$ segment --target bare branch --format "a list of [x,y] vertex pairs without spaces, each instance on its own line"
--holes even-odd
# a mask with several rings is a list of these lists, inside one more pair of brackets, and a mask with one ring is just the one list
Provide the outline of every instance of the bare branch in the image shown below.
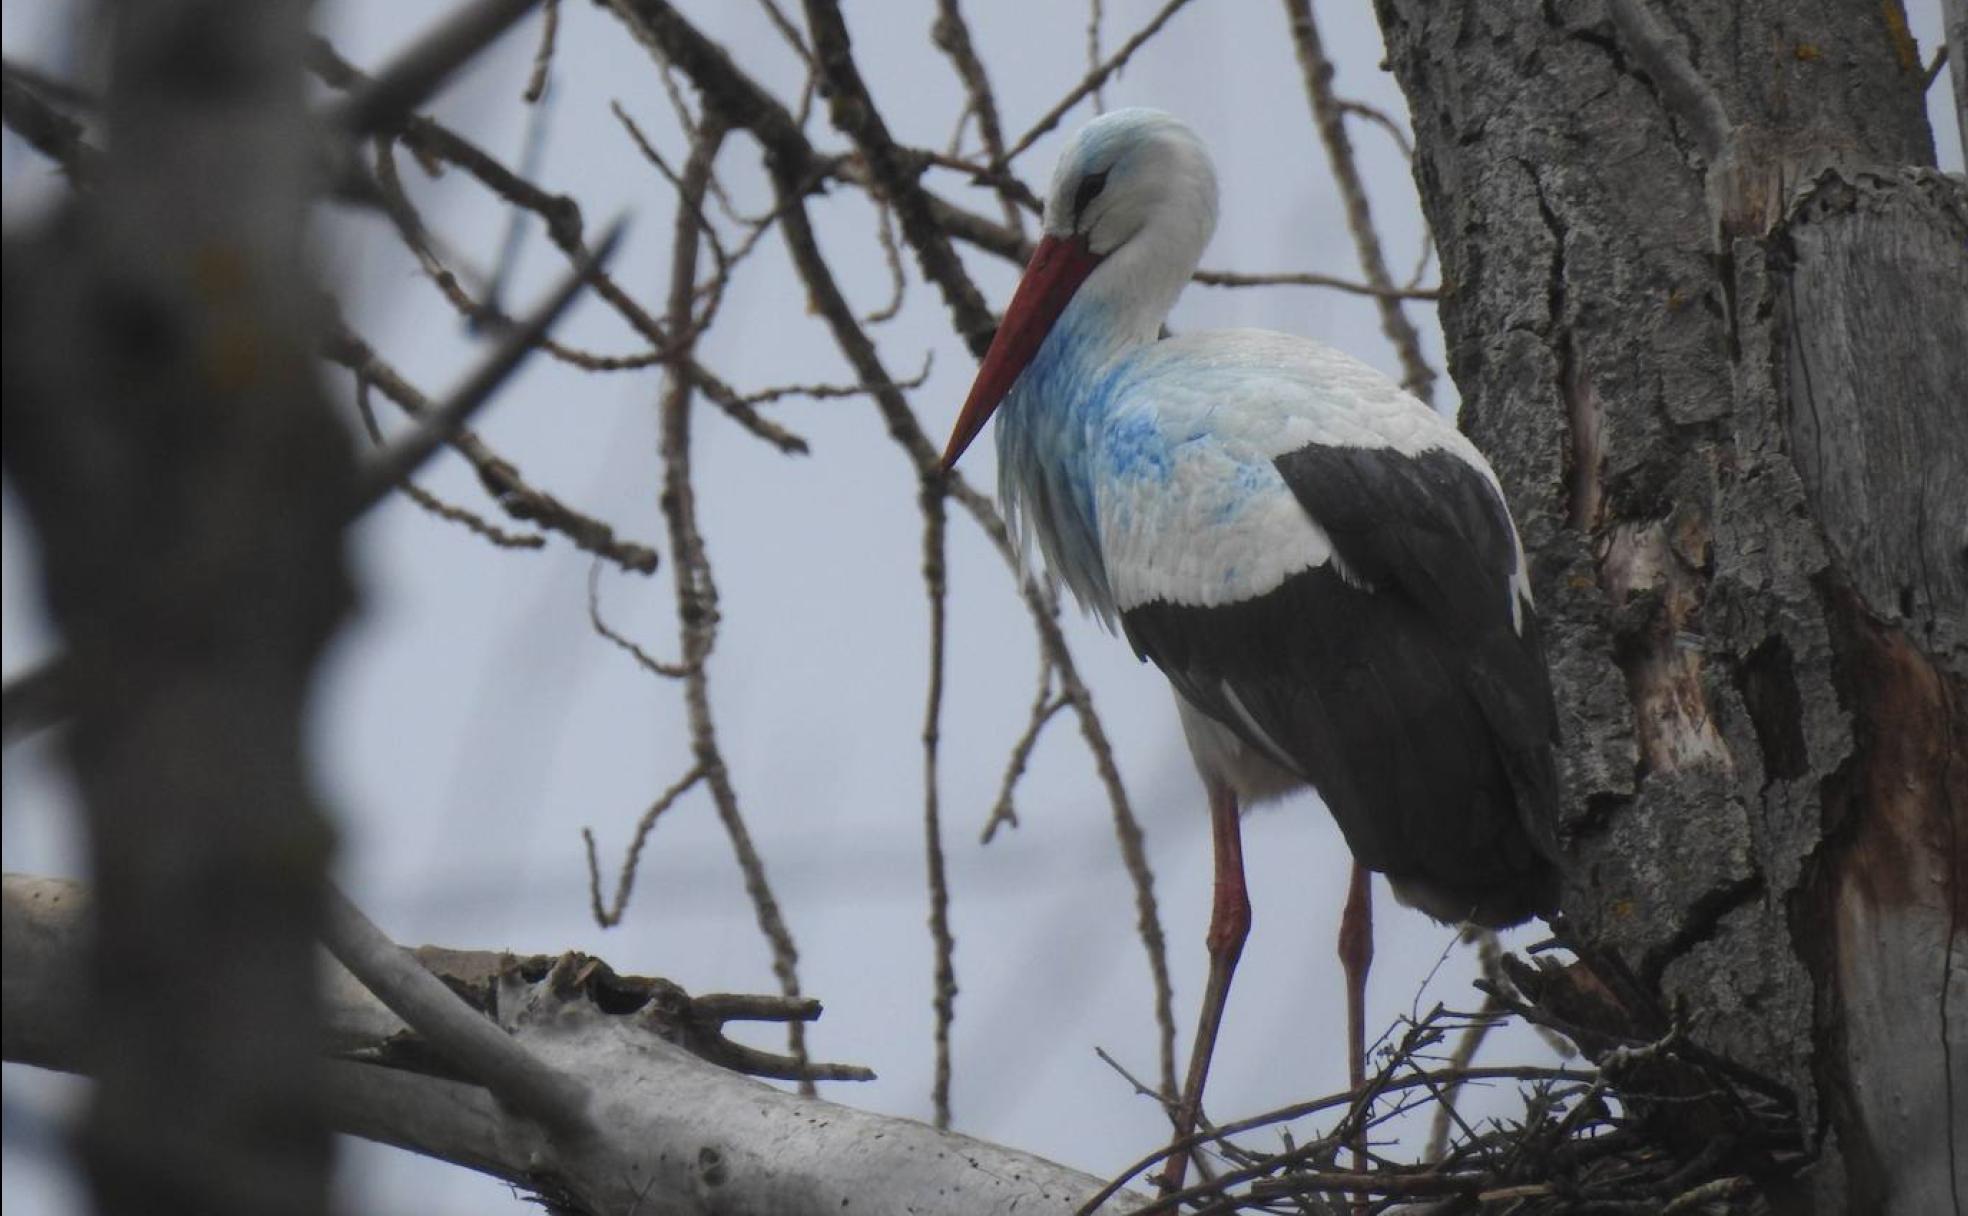
[[706,109],[718,111],[731,126],[750,132],[766,148],[773,169],[801,183],[802,194],[825,177],[824,168],[793,115],[733,62],[725,50],[702,34],[664,0],[605,0],[608,7],[664,62],[682,71],[699,91]]
[[1315,121],[1345,207],[1347,221],[1363,270],[1379,310],[1383,332],[1394,347],[1403,369],[1403,387],[1424,401],[1432,403],[1436,374],[1423,357],[1419,337],[1400,305],[1403,294],[1393,284],[1373,221],[1367,196],[1345,128],[1344,113],[1332,90],[1333,66],[1325,53],[1309,0],[1283,0]]
[[522,94],[523,100],[530,105],[539,102],[545,93],[557,39],[560,0],[545,0],[543,14],[541,36],[528,82]]
[[1322,274],[1305,272],[1246,273],[1242,272],[1198,270],[1191,280],[1203,285],[1225,287],[1302,286],[1332,289],[1382,300],[1410,300],[1435,301],[1441,298],[1440,288],[1417,289],[1375,285]]
[[884,204],[878,207],[877,237],[891,278],[892,292],[889,301],[881,307],[863,317],[864,322],[871,325],[884,323],[898,315],[904,302],[907,283],[894,230],[892,207]]
[[924,521],[922,569],[930,615],[930,655],[922,737],[923,746],[925,851],[930,908],[929,922],[934,949],[933,988],[935,1063],[932,1096],[935,1125],[947,1129],[951,1120],[950,1097],[951,1076],[950,1037],[957,987],[954,969],[954,942],[949,923],[949,896],[941,834],[938,773],[938,753],[947,638],[946,508],[942,479],[924,475],[920,484],[919,502]]
[[614,895],[607,906],[602,903],[597,845],[592,830],[584,827],[582,833],[589,872],[592,911],[597,924],[604,928],[612,928],[619,924],[633,889],[643,848],[658,819],[705,776],[704,766],[699,763],[661,794],[638,820],[618,874]]
[[813,65],[813,55],[798,27],[786,15],[774,0],[759,0],[760,5],[777,31],[805,64],[811,69]]
[[[691,321],[701,228],[699,215],[717,153],[729,128],[721,111],[709,110],[705,116],[680,179],[680,203],[673,238],[666,324],[680,339],[679,363],[669,369],[660,406],[660,444],[664,470],[662,504],[671,539],[686,709],[694,751],[738,863],[761,930],[772,952],[774,972],[786,997],[798,999],[797,952],[740,809],[735,789],[722,757],[710,703],[708,659],[716,643],[718,619],[716,586],[703,536],[698,528],[692,474],[691,429],[692,378],[683,364],[694,338]],[[788,1023],[789,1053],[804,1066],[807,1059],[803,1023]],[[812,1093],[812,1080],[801,1081],[802,1092]]]
[[947,234],[937,222],[919,178],[921,164],[896,145],[853,59],[850,39],[837,0],[806,0],[806,8],[816,59],[827,82],[830,113],[834,125],[854,141],[881,197],[892,206],[925,278],[938,286],[953,316],[956,329],[974,355],[981,359],[996,331],[996,319],[968,275]]
[[838,399],[857,396],[869,396],[881,391],[893,390],[908,391],[920,388],[926,381],[933,366],[934,350],[925,352],[922,369],[914,376],[889,384],[876,385],[864,384],[797,384],[777,386],[746,394],[738,399],[748,405],[768,404],[789,397],[806,397],[816,400]]
[[[515,465],[493,451],[468,428],[451,436],[450,445],[471,463],[482,484],[509,516],[561,533],[582,549],[637,573],[654,573],[659,561],[654,549],[617,538],[611,525],[572,509],[526,482]],[[322,343],[322,356],[365,379],[414,418],[428,414],[436,406],[353,332],[343,328],[332,331]]]
[[324,117],[324,125],[337,127],[358,138],[391,128],[418,107],[456,71],[534,7],[538,0],[478,0],[459,10],[411,46],[358,91],[332,106]]
[[[403,119],[395,134],[414,151],[461,168],[502,199],[540,216],[552,241],[572,260],[585,255],[582,211],[572,198],[547,191],[513,172],[465,138],[427,117],[415,115]],[[650,354],[613,358],[572,350],[547,339],[541,347],[558,359],[591,371],[632,370],[670,362],[671,339],[654,317],[602,270],[591,275],[594,290],[653,347]],[[805,441],[734,403],[736,396],[722,380],[691,359],[684,362],[698,389],[744,428],[785,452],[805,452]],[[310,43],[310,68],[332,87],[351,88],[367,79],[321,39]],[[459,293],[446,295],[474,323],[500,323],[506,320]]]
[[1009,231],[1018,233],[1017,240],[1024,240],[1018,220],[1022,210],[1037,216],[1043,213],[1044,203],[1023,180],[1008,168],[1001,168],[989,163],[981,163],[952,153],[917,147],[909,150],[911,154],[922,159],[929,166],[957,171],[969,175],[974,183],[989,186],[999,191],[1015,208],[1007,222]]
[[405,481],[399,484],[398,490],[420,508],[439,519],[460,526],[498,548],[531,550],[544,548],[547,538],[541,533],[515,533],[504,530],[478,514],[444,499],[414,483]]
[[[508,208],[506,227],[484,293],[484,309],[503,310],[506,290],[516,272],[529,228],[530,213],[517,205]],[[541,99],[528,110],[521,145],[519,173],[529,178],[535,176],[544,156],[554,108],[554,94],[543,87]],[[486,326],[483,321],[472,319],[469,324],[474,333]]]
[[73,712],[72,693],[68,686],[71,679],[64,656],[58,654],[31,667],[7,681],[0,693],[0,740],[8,745],[65,719]]
[[[489,1173],[563,1211],[624,1213],[702,1209],[707,1191],[732,1210],[791,1216],[831,1216],[868,1206],[935,1216],[1064,1211],[1098,1189],[1100,1180],[1030,1155],[898,1118],[781,1092],[709,1061],[760,1057],[782,1071],[789,1063],[731,1042],[722,1032],[729,1020],[812,1019],[818,1002],[754,996],[690,995],[666,979],[617,975],[598,960],[575,954],[516,958],[491,952],[426,950],[418,956],[475,1001],[497,1010],[499,1032],[593,1093],[609,1114],[587,1138],[558,1141],[497,1103],[484,1089],[433,1073],[431,1055],[352,978],[338,971],[328,981],[327,1040],[341,1058],[324,1061],[326,1098],[338,1129]],[[92,1062],[77,1030],[83,927],[73,884],[8,875],[4,902],[5,986],[0,1042],[8,1059],[75,1071]],[[842,1079],[867,1075],[852,1066],[816,1067]],[[1146,1200],[1135,1193],[1116,1206],[1133,1208]]]
[[1341,113],[1359,117],[1380,128],[1396,145],[1411,164],[1415,156],[1413,144],[1403,125],[1384,109],[1370,104],[1351,99],[1335,99]]
[[[1124,863],[1135,886],[1139,932],[1150,963],[1165,1085],[1174,1093],[1174,1026],[1166,950],[1141,831],[1129,803],[1103,727],[1057,622],[1057,603],[1041,585],[1023,577],[1020,556],[1001,517],[988,498],[969,485],[958,472],[945,475],[947,492],[974,518],[1020,583],[1021,591],[1046,656],[1058,674],[1062,691],[1074,708],[1108,798]],[[877,351],[857,322],[815,240],[798,183],[781,173],[774,179],[784,211],[779,228],[813,302],[851,366],[870,384],[890,381]],[[920,476],[936,468],[941,454],[929,441],[900,391],[885,389],[871,395],[893,438],[910,458]]]
[[606,229],[600,242],[525,320],[511,330],[447,400],[421,417],[419,428],[384,451],[363,469],[354,496],[353,513],[360,514],[387,494],[391,488],[417,470],[441,446],[452,440],[475,411],[485,404],[536,347],[539,342],[586,285],[594,271],[612,256],[625,228],[620,219]]
[[333,955],[386,1005],[442,1053],[516,1112],[538,1121],[551,1135],[578,1138],[591,1133],[590,1096],[585,1086],[539,1060],[497,1026],[462,1001],[406,951],[394,943],[339,891],[331,891],[324,937]]
[[[968,25],[962,14],[957,0],[938,0],[936,19],[932,25],[931,40],[950,60],[964,86],[967,98],[966,114],[975,117],[986,160],[993,165],[1004,165],[1007,161],[1000,118],[987,72],[972,43]],[[1015,194],[1010,176],[1006,172],[993,183],[999,191],[1005,224],[1022,237],[1022,226],[1019,208],[1022,202]]]
[[[1097,71],[1101,60],[1101,30],[1104,15],[1101,0],[1089,0],[1086,33],[1086,58],[1089,75]],[[1106,105],[1100,87],[1096,85],[1092,94],[1096,112],[1105,111]]]
[[61,167],[74,183],[81,186],[92,180],[100,153],[86,140],[82,124],[63,113],[41,95],[48,90],[42,85],[40,75],[9,62],[0,73],[0,119],[26,142]]
[[1007,162],[1016,158],[1041,137],[1054,128],[1071,109],[1101,86],[1109,76],[1122,67],[1138,49],[1152,39],[1169,20],[1187,4],[1189,0],[1167,0],[1163,7],[1110,57],[1093,68],[1085,78],[1039,119],[1013,144],[1003,158]]
[[588,585],[588,606],[591,625],[596,633],[630,655],[640,667],[654,675],[670,679],[678,679],[687,674],[687,668],[681,664],[666,663],[655,658],[634,642],[609,627],[601,615],[599,601],[600,562],[590,565]]
[[1023,775],[1033,751],[1047,723],[1070,703],[1068,697],[1052,695],[1052,667],[1042,657],[1038,687],[1025,727],[1010,753],[997,800],[980,836],[980,844],[990,844],[1000,826],[1018,827],[1013,797],[1018,782]]
[[[545,537],[539,533],[517,534],[507,532],[465,508],[445,501],[411,482],[403,481],[397,488],[421,508],[441,519],[462,526],[492,543],[496,548],[535,549],[545,547]],[[385,442],[371,399],[371,384],[358,374],[355,378],[355,400],[358,414],[372,443],[380,448]]]
[[[641,154],[679,193],[680,206],[684,201],[682,194],[682,180],[619,102],[612,101],[611,111],[622,125]],[[700,207],[695,212],[704,235],[710,242],[712,253],[721,274],[728,272],[730,259],[723,246],[720,234]],[[700,333],[704,327],[700,321],[694,327]]]

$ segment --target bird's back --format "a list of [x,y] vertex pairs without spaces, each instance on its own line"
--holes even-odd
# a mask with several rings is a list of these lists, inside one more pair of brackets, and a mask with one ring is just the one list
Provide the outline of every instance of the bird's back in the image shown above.
[[[1362,863],[1389,875],[1403,897],[1441,919],[1511,924],[1555,905],[1555,716],[1520,546],[1492,471],[1463,435],[1370,367],[1315,342],[1250,330],[1176,338],[1131,352],[1112,369],[1087,455],[1105,580],[1129,641],[1167,674],[1181,696],[1249,749],[1318,789]],[[1200,745],[1199,764],[1227,766]]]

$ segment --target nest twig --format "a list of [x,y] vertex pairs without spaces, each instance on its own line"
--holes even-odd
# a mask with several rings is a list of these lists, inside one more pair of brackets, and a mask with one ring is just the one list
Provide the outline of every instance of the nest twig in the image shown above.
[[[1222,1159],[1217,1176],[1162,1199],[1141,1212],[1268,1212],[1369,1214],[1422,1206],[1433,1215],[1504,1212],[1519,1216],[1588,1212],[1638,1216],[1697,1213],[1719,1216],[1767,1211],[1766,1191],[1803,1162],[1803,1144],[1794,1105],[1780,1088],[1720,1064],[1678,1023],[1649,1039],[1632,1034],[1652,1021],[1644,1014],[1573,1031],[1590,1045],[1593,1067],[1475,1066],[1447,1055],[1446,1044],[1475,1026],[1520,1022],[1549,1027],[1559,1019],[1534,996],[1492,989],[1481,1012],[1434,1009],[1398,1023],[1361,1087],[1213,1127],[1138,1162],[1111,1184],[1116,1190],[1153,1169],[1170,1151],[1195,1144]],[[1390,1127],[1408,1126],[1477,1084],[1516,1084],[1523,1104],[1518,1114],[1474,1122],[1452,1115],[1458,1131],[1437,1160],[1404,1160],[1391,1149]],[[1368,1168],[1343,1168],[1341,1153],[1363,1129],[1371,1145]],[[1570,965],[1542,967],[1546,1000],[1562,988]],[[1080,1210],[1098,1212],[1108,1196],[1100,1194]]]

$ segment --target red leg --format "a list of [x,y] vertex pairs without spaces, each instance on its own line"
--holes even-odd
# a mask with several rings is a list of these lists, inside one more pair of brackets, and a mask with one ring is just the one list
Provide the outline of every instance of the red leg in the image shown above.
[[[1373,955],[1371,872],[1355,861],[1338,937],[1338,951],[1345,973],[1347,985],[1347,1018],[1350,1088],[1357,1093],[1365,1084],[1365,987]],[[1354,1145],[1354,1164],[1356,1171],[1366,1168],[1363,1130]]]
[[[1208,788],[1212,826],[1214,861],[1214,894],[1212,916],[1206,941],[1210,957],[1210,970],[1183,1092],[1175,1117],[1174,1139],[1181,1140],[1193,1132],[1199,1116],[1202,1096],[1230,984],[1250,926],[1251,914],[1244,877],[1238,805],[1233,791],[1211,781]],[[1190,1155],[1183,1151],[1172,1156],[1161,1182],[1164,1191],[1180,1190]]]

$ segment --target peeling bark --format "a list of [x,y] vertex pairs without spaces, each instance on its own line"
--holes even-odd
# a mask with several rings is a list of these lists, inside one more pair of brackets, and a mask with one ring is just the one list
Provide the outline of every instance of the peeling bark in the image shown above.
[[[1416,116],[1418,181],[1443,256],[1445,329],[1465,425],[1496,464],[1527,538],[1561,702],[1571,875],[1565,913],[1584,941],[1630,969],[1659,1013],[1682,1017],[1697,1041],[1793,1093],[1812,1162],[1796,1180],[1765,1176],[1769,1196],[1799,1211],[1958,1212],[1967,1196],[1968,935],[1963,935],[1968,755],[1968,190],[1933,170],[1919,64],[1894,3],[1648,5],[1665,41],[1642,48],[1596,4],[1438,5],[1378,0],[1390,58]],[[1724,149],[1710,152],[1677,82],[1656,79],[1663,56],[1683,58],[1732,124]]]

